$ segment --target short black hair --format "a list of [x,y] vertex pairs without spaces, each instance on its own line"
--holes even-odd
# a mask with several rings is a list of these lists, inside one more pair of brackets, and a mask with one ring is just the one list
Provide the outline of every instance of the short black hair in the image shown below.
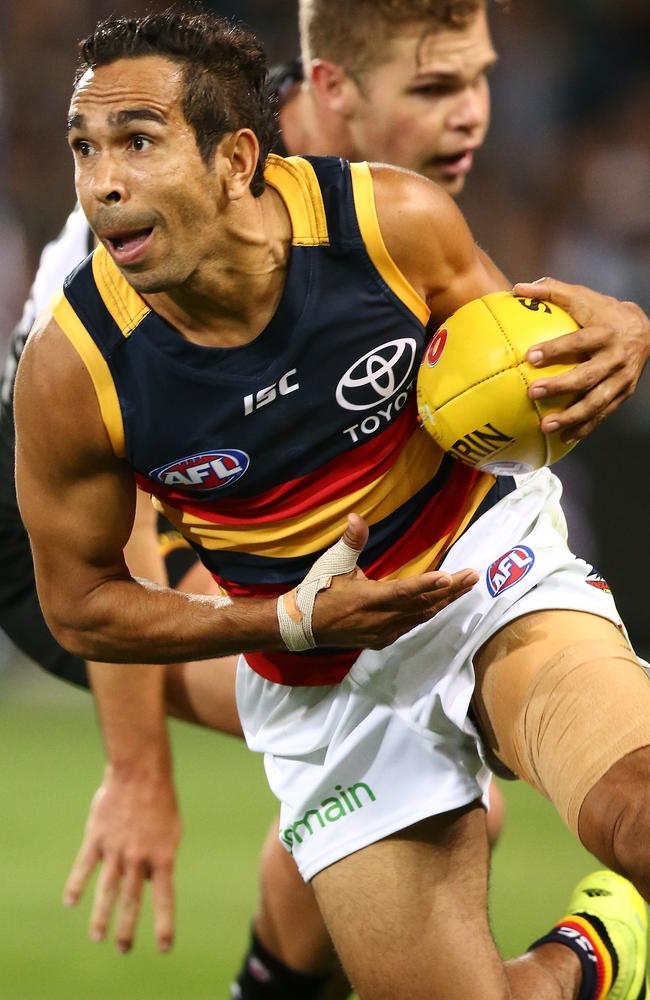
[[254,131],[260,146],[260,159],[251,182],[251,192],[257,197],[264,189],[264,167],[267,156],[276,138],[278,126],[275,104],[267,87],[268,66],[264,47],[254,35],[242,26],[208,12],[171,9],[134,18],[110,17],[98,23],[94,31],[80,43],[80,61],[75,78],[75,87],[88,69],[110,64],[121,59],[157,55],[182,64],[184,87],[182,109],[187,122],[193,129],[202,159],[209,166],[216,146],[224,134],[245,127]]

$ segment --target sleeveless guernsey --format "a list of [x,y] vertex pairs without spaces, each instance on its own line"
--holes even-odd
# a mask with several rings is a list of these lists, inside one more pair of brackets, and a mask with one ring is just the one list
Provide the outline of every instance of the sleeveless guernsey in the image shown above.
[[[191,543],[219,584],[233,596],[275,596],[297,585],[317,557],[341,536],[347,512],[358,512],[370,524],[370,539],[358,563],[371,579],[397,578],[436,567],[476,513],[495,480],[443,455],[417,421],[414,386],[427,335],[428,308],[390,258],[379,230],[369,167],[333,158],[270,157],[265,179],[283,198],[292,222],[293,238],[284,291],[272,321],[254,341],[237,348],[207,348],[190,342],[158,316],[130,286],[101,246],[68,277],[53,314],[89,369],[113,449],[134,469],[139,486],[153,494],[160,509]],[[246,652],[250,667],[271,681],[294,685],[336,684],[347,672],[360,651],[317,648],[304,654]]]

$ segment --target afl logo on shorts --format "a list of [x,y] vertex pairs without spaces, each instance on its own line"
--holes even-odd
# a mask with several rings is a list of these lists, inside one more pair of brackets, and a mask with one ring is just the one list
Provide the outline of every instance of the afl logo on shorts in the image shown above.
[[486,575],[486,584],[490,595],[494,598],[506,590],[520,582],[527,574],[534,564],[535,558],[533,551],[529,548],[522,545],[514,548],[505,553],[488,567]]
[[244,452],[233,448],[216,452],[200,453],[176,461],[151,471],[150,477],[171,488],[189,489],[193,492],[208,493],[216,491],[233,484],[245,474],[250,463],[249,456]]
[[425,357],[426,365],[433,368],[439,360],[446,344],[448,335],[448,331],[446,327],[441,327],[435,333],[428,347]]

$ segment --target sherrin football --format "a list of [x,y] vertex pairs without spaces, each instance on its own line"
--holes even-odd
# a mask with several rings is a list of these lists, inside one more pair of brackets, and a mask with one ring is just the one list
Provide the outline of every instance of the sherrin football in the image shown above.
[[561,441],[560,432],[545,434],[539,426],[543,417],[566,407],[572,399],[567,395],[531,400],[527,394],[529,385],[541,377],[555,376],[571,369],[572,364],[551,365],[541,370],[529,364],[525,356],[531,346],[576,330],[578,325],[569,314],[556,305],[539,300],[516,297],[507,291],[487,295],[462,306],[434,333],[418,372],[417,393],[419,414],[423,425],[442,449],[468,465],[497,475],[529,472],[557,461],[574,447]]

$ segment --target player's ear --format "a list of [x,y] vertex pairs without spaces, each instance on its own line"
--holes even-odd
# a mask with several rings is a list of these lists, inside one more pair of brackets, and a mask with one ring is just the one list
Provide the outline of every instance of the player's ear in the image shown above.
[[349,116],[357,98],[358,92],[358,87],[356,83],[343,67],[336,63],[321,59],[314,59],[311,64],[309,76],[311,85],[318,101],[330,111],[345,117]]
[[217,163],[219,164],[226,194],[230,200],[236,200],[240,198],[248,191],[258,163],[260,150],[258,139],[252,130],[244,128],[224,136],[220,141],[217,152]]

